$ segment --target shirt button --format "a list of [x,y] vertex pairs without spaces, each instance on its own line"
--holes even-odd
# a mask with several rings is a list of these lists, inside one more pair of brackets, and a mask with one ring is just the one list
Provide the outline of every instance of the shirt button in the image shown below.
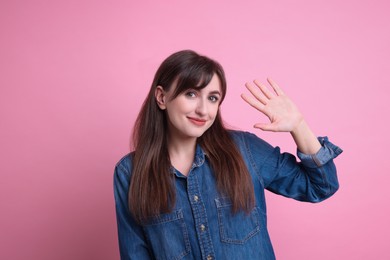
[[212,260],[213,259],[212,256],[208,255],[207,258],[207,260]]
[[206,228],[205,225],[201,224],[200,227],[201,231],[205,231]]
[[193,197],[195,202],[197,202],[199,199],[200,198],[196,195],[193,196],[195,197]]

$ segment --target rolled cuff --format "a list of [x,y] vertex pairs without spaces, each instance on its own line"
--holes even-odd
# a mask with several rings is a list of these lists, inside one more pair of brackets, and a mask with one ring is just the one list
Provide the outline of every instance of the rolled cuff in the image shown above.
[[316,154],[305,154],[297,150],[297,155],[298,157],[304,165],[311,168],[315,168],[320,167],[324,165],[329,161],[335,158],[340,154],[344,151],[343,150],[329,141],[327,136],[323,137],[318,137],[318,139],[322,147],[320,149]]

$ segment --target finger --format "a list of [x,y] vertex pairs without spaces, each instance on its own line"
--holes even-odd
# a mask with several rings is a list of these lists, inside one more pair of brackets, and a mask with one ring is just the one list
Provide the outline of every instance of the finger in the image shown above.
[[264,105],[266,105],[268,100],[263,93],[259,88],[254,86],[254,85],[250,83],[246,83],[245,85],[246,87],[254,97],[258,100]]
[[242,99],[250,105],[256,109],[263,113],[264,109],[265,106],[255,98],[253,96],[249,96],[249,95],[242,93],[244,94],[241,94]]
[[284,95],[284,93],[277,83],[270,78],[268,76],[267,80],[272,87],[278,96],[279,95]]
[[271,124],[262,123],[258,123],[254,125],[254,127],[260,129],[264,131],[271,131],[275,132],[276,130],[275,125]]
[[266,97],[269,99],[273,98],[275,95],[263,84],[259,81],[258,80],[254,80],[254,82]]

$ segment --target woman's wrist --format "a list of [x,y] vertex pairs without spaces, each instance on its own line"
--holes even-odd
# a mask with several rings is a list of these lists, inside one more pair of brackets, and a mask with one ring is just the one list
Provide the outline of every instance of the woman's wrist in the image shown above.
[[317,139],[316,135],[313,133],[304,119],[302,119],[300,123],[294,128],[294,130],[290,132],[296,144],[299,151],[306,154],[314,154],[318,152],[318,151],[321,147],[321,145]]

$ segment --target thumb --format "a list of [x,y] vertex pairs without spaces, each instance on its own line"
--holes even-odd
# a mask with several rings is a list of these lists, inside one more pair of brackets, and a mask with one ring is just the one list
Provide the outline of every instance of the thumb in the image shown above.
[[264,131],[275,131],[275,126],[274,124],[258,123],[254,125],[254,128],[256,128],[260,129]]

